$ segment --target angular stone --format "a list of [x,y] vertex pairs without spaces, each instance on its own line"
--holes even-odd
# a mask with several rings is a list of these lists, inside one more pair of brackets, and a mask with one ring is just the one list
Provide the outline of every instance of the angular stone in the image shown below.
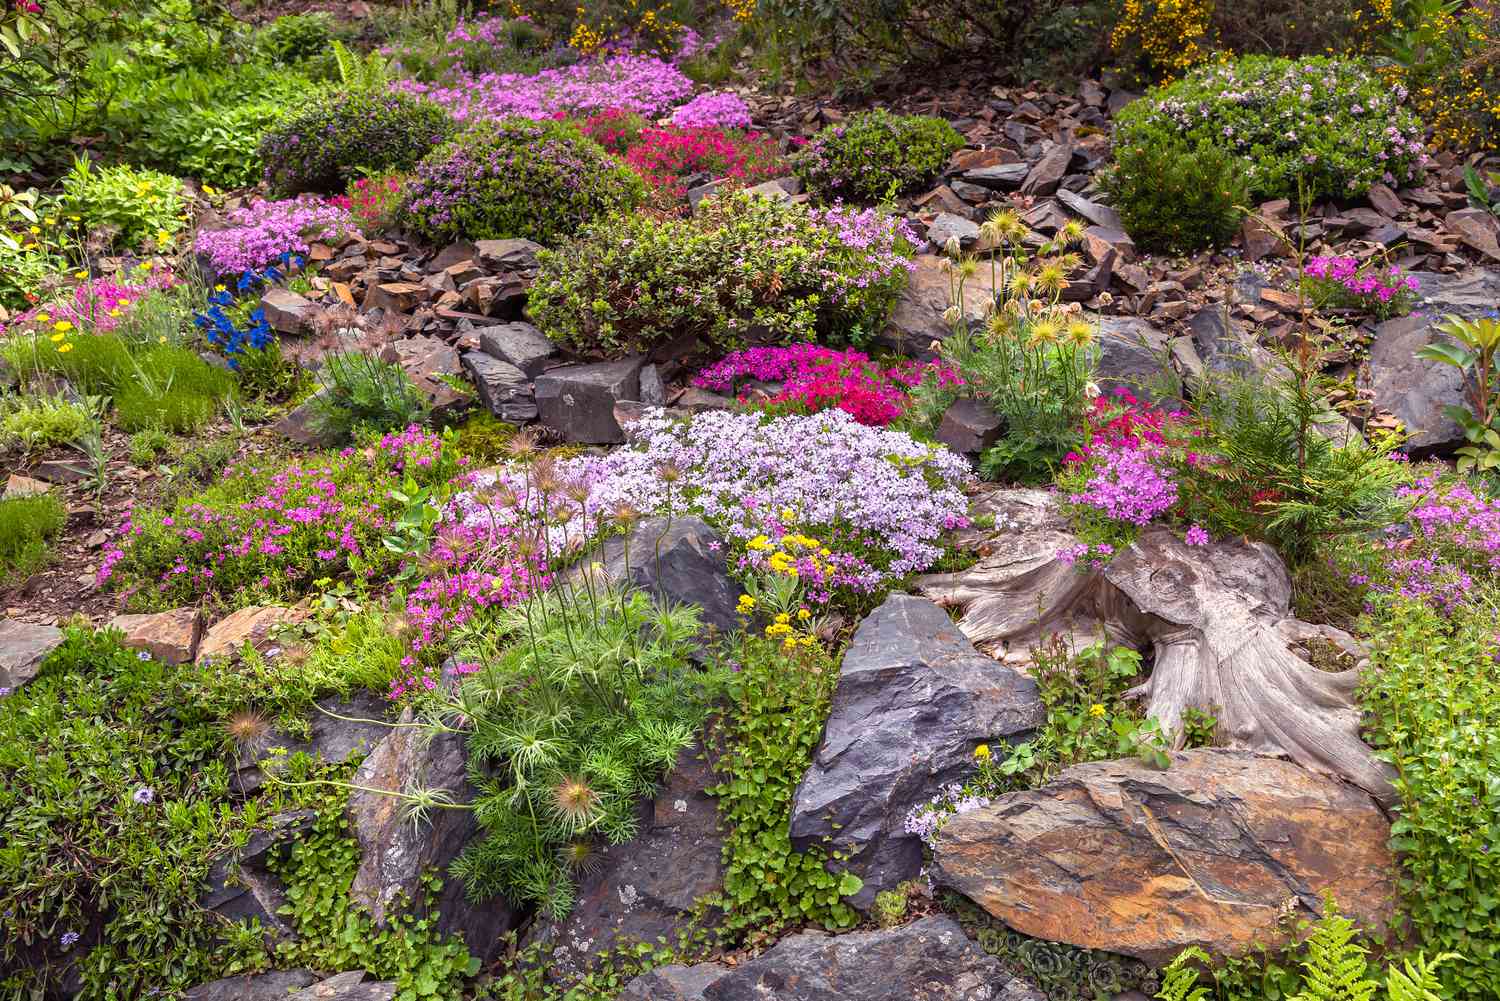
[[410,282],[387,282],[373,285],[366,290],[362,306],[365,311],[380,309],[398,313],[408,313],[429,296],[430,290],[423,285]]
[[184,1001],[284,1001],[289,993],[314,984],[319,979],[307,970],[298,969],[232,976],[193,987],[183,993]]
[[522,279],[502,276],[478,278],[465,285],[462,290],[464,302],[482,316],[500,318],[514,318],[518,316],[526,295],[527,283]]
[[[339,437],[330,431],[320,428],[316,420],[317,409],[311,398],[284,415],[273,427],[274,433],[299,444],[316,448],[325,448],[339,444]],[[314,397],[324,395],[327,391],[321,390]]]
[[976,456],[988,449],[999,439],[1004,429],[1004,419],[987,405],[979,401],[968,399],[957,400],[945,411],[935,434],[936,438],[955,452],[964,455]]
[[52,487],[47,483],[18,473],[13,473],[8,476],[3,493],[0,498],[7,500],[39,495],[47,493]]
[[9,694],[33,680],[45,659],[63,642],[63,631],[51,625],[35,624],[7,618],[0,620],[0,686]]
[[1176,396],[1164,394],[1162,384],[1171,373],[1168,358],[1168,339],[1165,333],[1146,320],[1132,317],[1104,316],[1099,318],[1098,341],[1100,352],[1095,380],[1105,393],[1121,386],[1139,398],[1163,404]]
[[694,387],[687,387],[676,400],[674,406],[679,409],[692,413],[699,413],[709,410],[725,410],[734,408],[734,402],[731,398]]
[[201,609],[184,607],[158,613],[130,614],[116,615],[108,625],[123,632],[123,644],[128,648],[144,651],[164,663],[176,665],[191,662],[194,658],[202,632],[203,620]]
[[209,628],[199,644],[195,658],[198,663],[205,663],[214,659],[235,657],[248,645],[258,653],[267,653],[277,646],[276,630],[305,621],[309,614],[305,609],[274,606],[250,606],[236,611]]
[[1070,768],[1040,790],[1005,794],[983,808],[953,817],[939,832],[935,855],[939,881],[963,894],[1021,934],[1165,963],[1187,946],[1199,946],[1214,955],[1235,955],[1261,943],[1273,949],[1289,941],[1282,914],[1311,918],[1321,915],[1327,893],[1368,933],[1377,937],[1393,917],[1398,867],[1388,847],[1391,826],[1369,794],[1336,779],[1308,772],[1292,762],[1239,751],[1204,749],[1173,754],[1171,768],[1157,771],[1135,760],[1090,763]]
[[513,238],[497,240],[481,240],[476,242],[477,260],[482,267],[492,270],[523,270],[537,267],[537,253],[543,249],[541,245],[526,239]]
[[[378,925],[389,922],[398,908],[410,905],[435,907],[440,914],[436,931],[461,936],[471,952],[487,963],[499,955],[501,934],[513,927],[518,916],[501,898],[472,903],[465,894],[463,881],[448,875],[449,864],[481,829],[471,810],[434,809],[425,823],[415,827],[405,816],[403,802],[396,797],[357,790],[350,794],[347,813],[361,850],[361,861],[349,893],[354,901],[367,908]],[[445,790],[456,802],[469,803],[478,795],[468,781],[464,734],[442,733],[430,738],[419,727],[401,727],[390,730],[361,764],[352,782],[356,786],[400,792],[409,785]],[[429,869],[444,875],[444,884],[436,899],[426,900],[423,879]],[[411,722],[409,709],[402,722]]]
[[932,915],[899,927],[833,936],[809,930],[785,938],[763,954],[740,965],[702,990],[704,1001],[949,1001],[999,1001],[1003,988],[1013,979],[998,961],[969,939],[957,923],[944,915]]
[[1073,147],[1066,143],[1058,143],[1045,153],[1030,169],[1020,187],[1020,192],[1024,195],[1040,196],[1052,194],[1057,191],[1061,181],[1066,174],[1074,152]]
[[1486,210],[1475,208],[1467,208],[1448,213],[1444,219],[1444,227],[1459,238],[1464,244],[1493,261],[1500,261],[1500,242],[1497,238],[1500,228],[1495,216]]
[[396,982],[376,982],[367,980],[367,975],[362,969],[336,975],[288,996],[282,1001],[393,1001],[397,988]]
[[909,809],[929,799],[941,785],[963,777],[973,766],[973,752],[977,745],[1025,738],[1046,716],[1034,681],[978,652],[937,604],[911,595],[892,595],[860,624],[844,657],[823,739],[799,787],[790,823],[791,841],[801,849],[823,844],[847,856],[842,866],[865,881],[852,903],[868,909],[877,893],[915,876],[922,866],[921,842],[903,829]]
[[752,186],[746,190],[749,194],[770,199],[774,201],[788,201],[793,197],[786,187],[777,180],[771,180]]
[[1346,221],[1344,228],[1345,232],[1352,236],[1357,236],[1382,227],[1391,224],[1391,220],[1373,209],[1360,207],[1343,210],[1341,214]]
[[1291,248],[1259,217],[1251,215],[1245,217],[1241,225],[1241,239],[1246,259],[1253,263],[1269,256],[1285,257],[1290,256]]
[[567,366],[551,370],[535,379],[535,393],[540,420],[569,442],[592,444],[615,444],[624,441],[623,432],[613,414],[614,402],[638,399],[641,358]]
[[512,365],[530,378],[540,375],[557,355],[556,346],[533,325],[523,322],[515,322],[480,328],[480,350],[492,357]]
[[455,389],[446,379],[459,377],[462,370],[457,350],[436,337],[425,334],[398,340],[387,345],[380,353],[381,360],[399,365],[433,407],[437,419],[441,419],[465,408],[471,398]]
[[280,334],[297,335],[307,331],[311,317],[318,308],[310,301],[289,289],[276,287],[269,290],[262,296],[260,303],[269,326]]
[[512,364],[497,359],[485,353],[472,351],[461,354],[461,363],[474,384],[481,402],[494,415],[507,422],[522,423],[535,419],[538,413],[533,387],[525,373]]
[[1377,182],[1371,186],[1367,194],[1368,200],[1373,207],[1384,216],[1393,219],[1401,214],[1403,207],[1401,200],[1394,191],[1385,184]]
[[612,535],[602,544],[598,558],[610,580],[629,581],[632,586],[646,590],[658,601],[699,605],[701,625],[722,635],[733,634],[741,625],[735,608],[742,590],[727,571],[722,537],[696,516],[662,517],[645,519],[634,526],[629,536],[629,572],[627,578],[625,536]]
[[1113,208],[1090,200],[1065,188],[1059,188],[1055,195],[1056,199],[1070,212],[1085,219],[1091,224],[1113,230],[1123,232],[1124,227],[1117,213]]
[[1121,263],[1127,263],[1135,259],[1136,247],[1133,241],[1122,229],[1095,225],[1087,228],[1084,234],[1085,249],[1091,259],[1099,263],[1112,251]]
[[[876,340],[880,345],[904,354],[915,355],[928,350],[932,342],[944,340],[952,332],[952,326],[943,316],[952,303],[952,278],[944,258],[929,253],[914,258],[915,269],[897,302],[887,326]],[[987,316],[995,300],[988,267],[981,267],[978,273],[963,286],[963,312],[966,319],[975,323]]]
[[715,963],[703,963],[691,967],[676,965],[663,966],[637,977],[628,984],[619,996],[618,1001],[703,1001],[705,989],[729,973],[727,968]]
[[322,699],[308,715],[308,737],[304,739],[291,737],[269,726],[264,735],[239,747],[234,758],[236,769],[230,785],[239,795],[247,795],[261,788],[265,780],[261,765],[281,760],[275,749],[284,749],[286,757],[300,752],[332,764],[345,763],[354,754],[364,755],[390,732],[384,721],[389,704],[385,696],[359,690],[348,699]]
[[458,265],[472,262],[477,257],[477,248],[472,244],[466,241],[459,241],[447,246],[436,255],[427,265],[427,271],[431,273],[445,272]]
[[1459,445],[1466,441],[1462,429],[1444,412],[1447,406],[1466,406],[1461,375],[1454,367],[1416,357],[1416,351],[1436,339],[1446,339],[1435,329],[1448,314],[1471,318],[1483,315],[1500,302],[1500,273],[1478,269],[1461,275],[1444,275],[1422,272],[1412,273],[1420,285],[1420,298],[1413,313],[1378,324],[1370,351],[1366,387],[1372,392],[1372,404],[1399,417],[1410,436],[1408,446],[1414,457],[1424,457]]
[[254,832],[243,847],[218,857],[211,866],[206,879],[206,886],[197,899],[197,905],[229,921],[259,922],[267,937],[273,940],[290,937],[295,932],[280,913],[287,903],[286,888],[269,864],[273,855],[310,832],[317,820],[317,811],[305,809],[275,815]]
[[928,227],[927,239],[937,248],[944,248],[950,239],[957,238],[962,249],[970,249],[979,241],[980,227],[971,220],[949,212],[941,212]]
[[641,369],[639,384],[639,390],[640,402],[647,406],[664,406],[666,401],[666,390],[658,366],[654,364],[647,364]]
[[963,180],[992,190],[1011,191],[1019,189],[1031,170],[1027,163],[1003,163],[967,170],[962,174]]

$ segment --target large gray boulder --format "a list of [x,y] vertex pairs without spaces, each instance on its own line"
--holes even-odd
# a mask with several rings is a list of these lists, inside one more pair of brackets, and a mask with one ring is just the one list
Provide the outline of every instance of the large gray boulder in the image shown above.
[[1456,275],[1414,272],[1421,286],[1421,297],[1412,314],[1379,324],[1370,351],[1366,386],[1372,393],[1373,406],[1389,411],[1402,421],[1410,435],[1408,449],[1418,457],[1448,450],[1465,442],[1462,430],[1443,410],[1448,406],[1465,406],[1460,373],[1451,366],[1416,357],[1417,350],[1445,337],[1435,329],[1449,314],[1471,319],[1494,310],[1500,301],[1500,272],[1479,269]]
[[590,444],[617,444],[624,441],[623,431],[613,413],[616,402],[639,399],[639,378],[644,359],[634,358],[617,361],[565,366],[551,370],[535,379],[535,396],[541,422],[568,442]]
[[661,967],[635,978],[625,988],[619,996],[619,1001],[703,1001],[704,991],[728,973],[728,969],[715,963],[703,963],[691,967],[678,965]]
[[614,535],[602,545],[599,560],[609,578],[648,591],[658,602],[699,605],[701,624],[708,630],[727,635],[740,626],[736,610],[741,588],[727,572],[721,535],[696,516],[669,518],[663,516],[643,520],[634,526],[628,538]]
[[999,962],[970,940],[954,920],[938,914],[895,928],[833,936],[809,930],[784,939],[771,949],[713,982],[702,991],[704,1001],[966,1001],[1000,1001],[1012,979]]
[[844,657],[823,739],[798,790],[790,823],[791,841],[800,849],[826,844],[846,858],[840,864],[865,882],[851,901],[857,908],[868,909],[876,894],[918,874],[922,859],[921,841],[903,830],[908,810],[930,798],[940,785],[965,778],[973,767],[973,752],[979,744],[1022,740],[1044,721],[1045,711],[1034,680],[976,651],[941,607],[926,599],[902,594],[892,595],[860,624]]
[[[501,948],[501,936],[515,925],[518,915],[500,898],[472,902],[466,895],[462,881],[447,874],[452,861],[480,831],[472,810],[435,809],[424,823],[414,825],[405,817],[403,801],[390,795],[357,790],[351,794],[347,809],[362,858],[351,887],[351,897],[383,925],[401,908],[412,907],[438,911],[437,932],[462,938],[470,952],[486,963],[496,958]],[[469,781],[463,734],[444,733],[429,737],[421,727],[392,728],[362,763],[353,781],[354,786],[400,793],[410,784],[423,788],[445,790],[459,803],[471,802],[477,793]],[[432,900],[425,891],[422,881],[430,870],[444,876],[443,887]]]

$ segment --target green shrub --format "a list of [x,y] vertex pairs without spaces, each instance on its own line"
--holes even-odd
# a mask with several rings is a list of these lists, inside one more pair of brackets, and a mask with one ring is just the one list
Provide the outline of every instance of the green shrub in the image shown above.
[[458,657],[474,664],[452,707],[472,722],[467,748],[476,767],[497,766],[496,779],[481,790],[473,806],[487,836],[464,851],[453,867],[477,900],[499,893],[515,904],[534,903],[551,916],[565,916],[573,907],[576,874],[596,860],[600,842],[621,843],[636,834],[639,802],[691,743],[725,681],[723,673],[695,670],[689,658],[699,625],[697,608],[658,609],[644,592],[589,587],[548,590],[501,613],[498,621],[470,631]]
[[131,434],[128,444],[128,455],[132,464],[142,467],[151,467],[159,456],[170,450],[172,440],[170,435],[160,428],[152,428]]
[[1187,253],[1226,244],[1237,231],[1249,196],[1243,162],[1220,144],[1190,145],[1154,136],[1151,140],[1115,146],[1113,167],[1100,179],[1129,234],[1144,250]]
[[54,446],[70,444],[79,440],[94,426],[93,416],[85,406],[58,395],[50,396],[22,396],[9,399],[0,398],[0,446],[9,446],[23,452],[43,451]]
[[[1252,196],[1264,198],[1350,199],[1364,194],[1373,183],[1404,184],[1416,179],[1424,162],[1422,124],[1399,100],[1389,85],[1356,61],[1320,57],[1296,60],[1252,55],[1235,61],[1204,66],[1124,107],[1116,118],[1115,147],[1132,150],[1183,143],[1197,150],[1216,146],[1245,161],[1245,177]],[[1134,187],[1156,182],[1155,176],[1145,172],[1162,165],[1160,158],[1140,157],[1119,166],[1133,173],[1123,182]]]
[[23,310],[33,305],[30,297],[39,294],[45,281],[63,270],[67,262],[53,251],[29,239],[23,240],[0,231],[0,305],[11,310]]
[[1371,668],[1365,672],[1362,699],[1368,722],[1366,738],[1396,768],[1400,808],[1392,829],[1392,846],[1401,860],[1403,900],[1414,940],[1430,951],[1454,951],[1460,956],[1441,967],[1444,999],[1474,1001],[1500,996],[1500,935],[1495,932],[1496,887],[1500,885],[1500,786],[1494,779],[1500,772],[1500,678],[1492,613],[1461,610],[1447,621],[1424,602],[1399,601],[1383,611],[1371,641]]
[[857,877],[852,887],[827,869],[828,855],[818,847],[801,853],[792,847],[788,832],[796,790],[818,746],[838,676],[838,662],[816,644],[787,651],[773,638],[747,636],[732,652],[738,666],[730,692],[730,705],[717,725],[715,735],[724,748],[714,767],[720,781],[705,791],[717,797],[720,822],[726,833],[723,850],[725,869],[723,891],[734,929],[760,931],[790,924],[816,922],[831,928],[847,928],[858,922],[858,915],[842,898],[859,889]]
[[519,237],[549,244],[612,212],[634,208],[646,198],[643,180],[568,123],[508,119],[476,126],[453,141],[433,151],[411,174],[399,218],[411,231],[434,242]]
[[366,171],[410,168],[454,133],[454,124],[446,111],[434,104],[397,93],[340,92],[319,99],[293,113],[264,134],[259,147],[267,184],[279,193],[290,196],[304,192],[340,193],[353,178]]
[[47,541],[59,533],[66,522],[67,512],[62,502],[50,491],[44,494],[0,499],[0,585],[7,586],[23,583],[46,563]]
[[812,138],[794,157],[794,170],[811,192],[827,200],[835,199],[865,203],[878,202],[912,190],[931,181],[946,165],[950,156],[964,145],[963,138],[943,119],[925,116],[899,116],[880,109],[850,116],[847,121],[828,126]]
[[333,37],[333,21],[326,12],[316,11],[306,13],[282,15],[256,33],[255,42],[256,51],[267,60],[289,66],[320,56],[328,50]]
[[166,174],[124,165],[96,167],[86,158],[77,158],[71,172],[64,177],[61,211],[81,216],[81,225],[92,231],[104,227],[114,230],[113,246],[131,249],[167,246],[171,236],[185,225],[186,204],[181,180]]
[[695,335],[714,350],[725,352],[742,347],[752,337],[762,342],[825,341],[863,343],[880,331],[906,281],[912,240],[902,221],[877,214],[815,209],[740,192],[705,201],[692,219],[658,219],[637,215],[602,220],[559,248],[539,255],[540,271],[530,290],[529,309],[539,327],[569,350],[593,356],[643,352],[686,335]]
[[399,364],[383,361],[366,351],[334,351],[324,356],[324,366],[319,375],[321,390],[308,401],[311,408],[310,426],[329,442],[348,442],[361,434],[382,432],[426,423],[432,408],[425,394],[417,387]]

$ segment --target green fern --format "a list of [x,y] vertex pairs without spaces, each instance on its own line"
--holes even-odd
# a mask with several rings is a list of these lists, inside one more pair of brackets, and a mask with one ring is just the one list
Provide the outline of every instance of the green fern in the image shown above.
[[1331,900],[1326,903],[1326,913],[1306,942],[1306,955],[1302,963],[1305,981],[1303,990],[1290,1001],[1372,1001],[1379,984],[1365,976],[1367,965],[1365,948],[1354,941],[1357,929],[1353,922],[1339,914]]
[[332,46],[341,81],[348,90],[380,90],[390,81],[390,62],[373,52],[363,56],[354,52],[337,40],[332,40]]
[[1437,967],[1448,960],[1461,958],[1458,953],[1444,952],[1428,961],[1420,951],[1415,958],[1407,958],[1402,965],[1392,964],[1387,971],[1387,985],[1388,1001],[1448,1001],[1440,992],[1441,984],[1435,973]]
[[1165,969],[1161,988],[1155,995],[1156,1001],[1205,1001],[1208,997],[1208,988],[1199,985],[1199,975],[1197,969],[1188,965],[1190,960],[1207,964],[1211,962],[1210,957],[1199,948],[1190,947],[1177,955]]

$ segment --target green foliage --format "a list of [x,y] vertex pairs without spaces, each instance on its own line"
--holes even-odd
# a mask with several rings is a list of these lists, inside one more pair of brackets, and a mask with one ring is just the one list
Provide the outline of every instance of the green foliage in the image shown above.
[[1193,947],[1180,952],[1165,969],[1161,987],[1154,997],[1159,1001],[1207,1001],[1209,989],[1198,985],[1198,970],[1187,964],[1194,962],[1209,964],[1211,959],[1200,949]]
[[813,210],[740,192],[704,201],[691,219],[655,219],[641,214],[602,220],[556,250],[539,254],[540,271],[529,292],[529,312],[549,337],[571,351],[596,357],[645,352],[691,334],[718,352],[742,348],[753,332],[763,343],[810,341],[863,343],[880,331],[905,283],[906,273],[895,261],[910,256],[912,247],[893,229],[887,250],[850,248]]
[[46,563],[47,541],[58,534],[66,522],[67,512],[62,502],[50,491],[44,494],[0,499],[0,586],[6,587],[23,583]]
[[[1121,164],[1129,172],[1131,191],[1141,199],[1152,168],[1171,168],[1170,162],[1144,152],[1158,148],[1178,150],[1185,146],[1207,159],[1200,175],[1205,180],[1229,180],[1221,159],[1206,153],[1214,146],[1244,161],[1249,192],[1257,198],[1296,197],[1303,188],[1310,199],[1348,199],[1362,194],[1389,172],[1400,185],[1419,177],[1423,127],[1383,79],[1356,61],[1325,57],[1293,59],[1249,55],[1236,61],[1206,65],[1126,106],[1116,117],[1115,148],[1134,151],[1135,160]],[[1218,213],[1200,210],[1206,223],[1218,218]],[[1172,171],[1174,181],[1192,176],[1184,171]]]
[[10,398],[0,397],[0,448],[12,448],[23,452],[40,452],[55,446],[76,443],[95,425],[94,419],[89,409],[83,403],[70,400],[61,395],[24,395]]
[[504,455],[507,446],[517,434],[516,426],[502,421],[486,410],[480,410],[469,417],[452,431],[451,445],[459,455],[470,458],[471,468],[481,468],[494,463]]
[[363,434],[382,432],[427,422],[431,407],[426,395],[415,385],[399,364],[385,361],[365,351],[351,350],[332,352],[324,356],[324,364],[319,373],[320,391],[308,400],[311,411],[310,426],[329,442],[348,442]]
[[904,883],[893,890],[880,891],[876,895],[873,906],[872,915],[877,924],[884,928],[893,927],[902,923],[906,918],[909,906],[910,884]]
[[481,783],[473,809],[486,837],[465,850],[453,867],[477,900],[501,893],[514,904],[533,903],[558,918],[573,908],[576,873],[596,859],[600,842],[621,843],[637,833],[637,805],[690,744],[724,683],[722,673],[698,671],[689,659],[699,622],[696,608],[658,608],[643,592],[617,592],[594,580],[544,592],[464,631],[457,656],[478,666],[459,688],[453,708],[473,723],[467,742],[471,763],[493,763],[494,777]]
[[1132,239],[1146,250],[1187,253],[1225,245],[1238,229],[1249,194],[1243,163],[1221,144],[1203,143],[1197,145],[1153,135],[1148,138],[1116,142],[1112,168],[1101,175],[1101,183]]
[[1493,931],[1500,904],[1495,888],[1500,885],[1500,787],[1500,745],[1492,738],[1500,724],[1500,685],[1492,613],[1459,611],[1446,620],[1424,603],[1402,601],[1382,610],[1370,642],[1372,666],[1364,675],[1362,702],[1368,715],[1367,740],[1396,769],[1400,808],[1392,827],[1393,845],[1402,865],[1401,887],[1414,938],[1427,948],[1459,954],[1441,968],[1442,996],[1450,1001],[1477,1001],[1500,994],[1500,936]]
[[326,53],[333,39],[333,21],[325,11],[281,15],[258,31],[255,38],[255,46],[259,54],[271,62],[292,66],[318,57]]
[[1194,440],[1192,450],[1221,460],[1191,466],[1178,483],[1184,520],[1200,523],[1215,535],[1240,535],[1268,540],[1293,567],[1316,555],[1334,539],[1391,525],[1398,508],[1392,489],[1408,478],[1408,465],[1389,459],[1400,439],[1390,434],[1340,434],[1340,417],[1328,409],[1326,394],[1333,384],[1321,374],[1326,350],[1309,336],[1296,350],[1283,354],[1281,372],[1271,377],[1224,374],[1202,378],[1193,386],[1191,411],[1201,432]]
[[1488,475],[1500,467],[1500,365],[1496,362],[1500,349],[1500,318],[1490,317],[1468,320],[1450,314],[1438,328],[1454,342],[1435,340],[1417,349],[1416,357],[1454,367],[1461,374],[1467,406],[1446,405],[1443,412],[1463,429],[1467,444],[1458,450],[1457,468],[1463,474],[1474,470]]
[[71,627],[62,646],[49,657],[36,680],[0,701],[0,821],[7,833],[0,859],[0,908],[7,914],[0,943],[7,969],[30,968],[41,978],[69,961],[77,961],[85,1000],[145,996],[149,989],[180,988],[250,967],[258,961],[256,936],[226,938],[195,901],[214,858],[243,841],[258,819],[252,804],[237,812],[227,809],[229,776],[217,722],[193,703],[193,673],[136,656],[110,634]]
[[28,308],[31,304],[30,296],[39,294],[45,281],[66,267],[66,261],[52,249],[30,238],[21,239],[0,230],[0,306],[15,310]]
[[168,433],[159,428],[150,428],[132,434],[128,443],[127,450],[130,461],[135,465],[144,468],[151,467],[159,456],[167,452],[171,448],[172,438]]
[[308,191],[329,194],[341,193],[351,180],[368,171],[409,169],[454,133],[454,125],[446,111],[436,105],[403,94],[345,90],[316,99],[266,131],[260,142],[259,155],[265,166],[265,180],[278,194],[293,195]]
[[[478,973],[480,964],[459,940],[443,941],[435,931],[436,912],[419,916],[403,908],[385,927],[377,927],[367,912],[351,903],[350,890],[360,859],[358,845],[350,831],[345,811],[346,795],[332,795],[323,801],[312,831],[298,839],[287,855],[272,866],[287,885],[287,904],[280,910],[299,937],[282,942],[277,949],[277,965],[336,970],[363,969],[378,979],[395,981],[398,1001],[441,1001],[458,996],[463,980]],[[429,876],[424,889],[433,894],[441,887],[441,880]]]
[[1331,898],[1326,905],[1324,915],[1304,944],[1305,956],[1303,963],[1304,989],[1289,1001],[1371,1001],[1379,985],[1375,980],[1366,977],[1367,949],[1355,941],[1357,930],[1353,922],[1339,914]]
[[433,242],[521,237],[548,244],[614,212],[633,209],[644,201],[646,192],[642,178],[566,122],[507,119],[476,125],[455,140],[434,150],[412,173],[398,217],[407,228]]
[[826,127],[805,144],[793,160],[794,170],[812,193],[824,199],[876,202],[890,199],[929,183],[947,164],[949,157],[964,145],[963,139],[946,120],[934,117],[893,115],[882,109],[851,115],[847,120]]
[[1420,952],[1416,957],[1409,957],[1399,964],[1394,962],[1387,969],[1387,990],[1389,1001],[1443,1001],[1441,982],[1437,974],[1437,968],[1449,961],[1463,958],[1455,953],[1441,953],[1430,961]]
[[81,216],[81,225],[91,231],[106,228],[113,232],[112,245],[128,249],[169,246],[172,235],[184,226],[186,204],[181,180],[169,175],[126,165],[96,167],[85,157],[76,158],[72,171],[64,177],[60,211]]
[[386,59],[379,52],[370,52],[362,55],[349,49],[341,41],[335,40],[330,44],[341,83],[347,90],[371,93],[385,89],[391,77],[391,69]]
[[742,934],[768,932],[785,925],[812,922],[832,929],[853,927],[859,916],[843,899],[861,888],[857,877],[830,873],[828,856],[820,847],[798,852],[789,841],[788,828],[796,791],[820,740],[838,673],[838,662],[817,645],[798,645],[792,652],[767,637],[749,636],[729,652],[738,665],[730,692],[730,706],[716,726],[723,752],[714,766],[721,781],[705,791],[719,798],[719,817],[726,834],[723,851],[725,871],[723,892],[731,929]]

